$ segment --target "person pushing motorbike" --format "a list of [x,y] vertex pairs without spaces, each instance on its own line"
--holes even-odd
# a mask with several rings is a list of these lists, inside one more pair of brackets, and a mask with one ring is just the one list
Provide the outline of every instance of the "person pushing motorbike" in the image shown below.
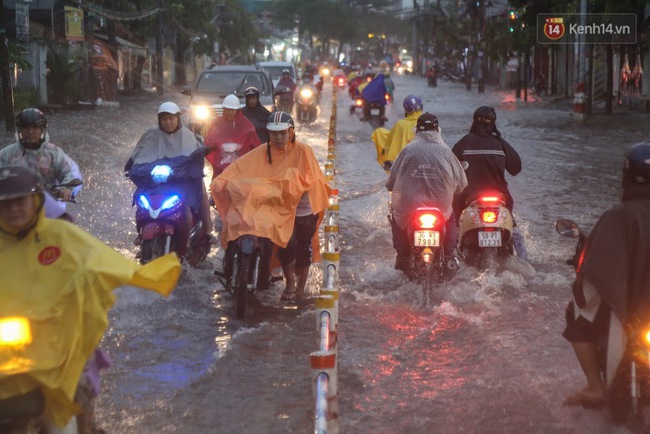
[[434,204],[442,212],[446,222],[446,231],[445,238],[442,243],[447,258],[453,258],[457,240],[457,229],[452,207],[454,196],[460,194],[467,185],[467,179],[461,165],[442,138],[437,117],[429,113],[424,113],[417,119],[415,136],[409,145],[400,152],[392,167],[386,185],[387,189],[392,192],[392,213],[390,220],[393,238],[393,246],[397,254],[395,269],[406,271],[408,267],[408,258],[410,245],[407,233],[407,226],[412,212],[419,207]]
[[[468,183],[467,187],[463,192],[455,206],[455,215],[458,217],[464,208],[484,190],[497,190],[506,196],[506,207],[512,212],[514,202],[505,179],[505,171],[514,177],[521,171],[522,167],[520,156],[516,151],[501,135],[496,126],[497,115],[493,107],[487,106],[479,106],[473,114],[473,122],[469,133],[463,137],[453,146],[452,151],[464,168]],[[523,235],[516,226],[512,235],[514,247],[519,258],[526,260],[527,256]]]
[[[282,300],[291,301],[301,297],[304,292],[312,259],[312,242],[322,214],[328,205],[328,190],[323,173],[310,146],[296,139],[294,119],[287,113],[279,111],[270,114],[267,125],[271,141],[266,145],[256,148],[236,161],[214,179],[211,185],[212,195],[218,210],[225,223],[221,238],[222,246],[237,239],[241,235],[250,234],[269,239],[280,247],[279,256],[286,282]],[[241,193],[248,192],[248,196]]]
[[[570,342],[587,381],[586,387],[573,393],[565,399],[565,404],[595,408],[603,406],[607,400],[606,386],[600,375],[601,362],[597,345],[598,336],[604,334],[619,340],[629,326],[647,321],[650,311],[650,225],[650,142],[635,144],[626,151],[622,173],[622,202],[602,214],[588,238],[573,287],[573,300],[569,302],[566,312],[566,327],[562,336]],[[611,329],[619,331],[618,336]]]

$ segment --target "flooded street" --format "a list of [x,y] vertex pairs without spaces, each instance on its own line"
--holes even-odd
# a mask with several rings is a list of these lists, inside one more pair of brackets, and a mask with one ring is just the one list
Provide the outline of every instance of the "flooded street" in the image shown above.
[[[454,279],[428,291],[393,268],[395,258],[387,215],[386,175],[376,162],[371,126],[348,113],[349,97],[342,92],[338,99],[336,166],[340,208],[341,257],[338,365],[338,421],[341,433],[626,433],[610,424],[607,413],[563,406],[565,396],[585,382],[569,344],[561,336],[573,271],[564,261],[572,255],[575,242],[558,236],[553,225],[558,218],[571,218],[588,232],[602,212],[619,200],[623,150],[650,136],[649,116],[620,109],[612,116],[597,115],[583,123],[572,120],[567,102],[514,101],[514,91],[467,92],[462,84],[439,81],[438,88],[427,88],[425,78],[396,76],[395,102],[387,111],[388,128],[402,115],[401,102],[409,93],[423,97],[425,110],[437,114],[445,141],[451,147],[469,131],[473,111],[482,104],[493,105],[497,112],[497,128],[522,157],[523,171],[516,177],[507,177],[515,201],[514,214],[525,235],[530,264],[513,263],[501,274],[463,266]],[[97,412],[100,425],[109,433],[313,433],[314,402],[308,353],[318,349],[315,313],[309,302],[297,308],[280,303],[281,283],[257,295],[251,315],[244,321],[235,319],[233,302],[213,274],[223,254],[216,249],[198,269],[185,269],[178,286],[169,299],[131,287],[119,288],[103,345],[114,365],[105,372]],[[160,96],[125,97],[119,108],[101,108],[48,115],[50,139],[78,162],[85,178],[78,205],[68,205],[77,223],[129,258],[136,258],[134,210],[131,206],[133,187],[121,170],[140,136],[153,123]],[[322,164],[326,160],[332,86],[328,82],[322,99],[323,109],[316,125],[297,128],[298,139],[311,145]],[[308,285],[312,295],[318,294],[323,274],[315,264]],[[184,104],[187,96],[171,93],[166,98]],[[5,133],[2,144],[9,144],[12,138]]]

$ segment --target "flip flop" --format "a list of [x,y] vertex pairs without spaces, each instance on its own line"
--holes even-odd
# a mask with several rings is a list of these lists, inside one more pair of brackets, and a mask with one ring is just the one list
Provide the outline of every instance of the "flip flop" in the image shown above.
[[282,301],[288,301],[292,302],[296,300],[296,292],[286,292],[286,291],[282,293],[281,298]]
[[605,406],[607,402],[606,398],[602,397],[595,397],[587,395],[580,391],[578,391],[566,398],[563,405],[572,406],[576,406],[580,405],[584,408],[591,409],[599,409]]

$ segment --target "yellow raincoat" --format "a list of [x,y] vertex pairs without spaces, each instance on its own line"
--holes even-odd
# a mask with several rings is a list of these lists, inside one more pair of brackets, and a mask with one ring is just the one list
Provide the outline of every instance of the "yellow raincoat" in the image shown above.
[[[328,207],[329,189],[313,151],[309,146],[299,142],[290,143],[284,151],[269,145],[259,146],[238,159],[212,181],[211,190],[216,207],[224,222],[224,228],[221,234],[221,245],[226,248],[228,242],[236,239],[242,235],[250,234],[271,239],[273,243],[284,249],[292,236],[297,206],[303,193],[307,191],[313,214],[321,214]],[[269,150],[272,163],[269,163]]]
[[21,349],[10,352],[0,347],[0,399],[18,395],[40,387],[45,395],[45,414],[60,426],[65,426],[79,408],[73,401],[78,382],[87,360],[99,343],[108,325],[107,313],[114,303],[113,290],[122,285],[127,284],[152,290],[166,296],[174,289],[180,272],[180,263],[173,253],[142,266],[128,259],[78,227],[59,220],[45,219],[42,210],[35,226],[23,240],[0,232],[0,262],[2,269],[0,276],[0,319],[12,316],[21,316],[29,318],[32,334],[32,342]]
[[376,146],[377,160],[381,167],[385,161],[395,161],[399,152],[414,138],[414,131],[418,117],[422,114],[422,111],[416,111],[407,114],[404,118],[399,120],[390,131],[385,128],[378,128],[374,130],[371,137]]

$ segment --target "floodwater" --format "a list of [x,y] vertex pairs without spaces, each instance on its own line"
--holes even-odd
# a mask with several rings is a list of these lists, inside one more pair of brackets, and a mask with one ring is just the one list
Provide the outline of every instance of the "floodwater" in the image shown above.
[[[463,85],[439,81],[438,88],[427,88],[425,78],[396,76],[395,104],[388,108],[389,128],[401,115],[401,102],[408,93],[423,96],[426,111],[437,114],[445,141],[452,147],[469,129],[474,108],[484,104],[494,105],[498,115],[497,125],[504,138],[520,153],[524,168],[518,176],[508,178],[515,201],[515,216],[525,235],[530,264],[514,263],[500,274],[464,266],[451,281],[429,290],[408,281],[402,273],[393,269],[395,256],[386,217],[388,196],[384,186],[385,174],[376,162],[370,126],[348,113],[348,94],[339,94],[336,149],[337,185],[339,190],[341,251],[338,368],[338,430],[343,433],[594,433],[627,432],[612,426],[606,412],[563,406],[564,397],[585,382],[568,343],[563,340],[564,308],[569,298],[573,271],[564,261],[573,254],[574,241],[560,237],[553,228],[557,218],[571,218],[589,231],[601,213],[619,200],[623,149],[649,136],[648,116],[619,108],[613,116],[597,115],[583,123],[572,119],[568,102],[516,101],[512,91],[467,92]],[[110,433],[313,433],[314,400],[308,354],[318,349],[316,318],[310,302],[290,307],[280,302],[281,284],[258,294],[250,316],[242,321],[234,318],[234,303],[213,275],[223,253],[215,250],[198,269],[185,269],[176,290],[168,299],[128,286],[116,290],[118,300],[110,315],[111,324],[102,345],[114,362],[104,374],[97,412],[100,425]],[[77,223],[128,257],[135,258],[132,186],[121,170],[138,138],[154,121],[160,97],[126,97],[118,108],[100,108],[85,112],[49,115],[51,140],[65,149],[79,164],[86,178],[79,205],[69,205]],[[316,125],[297,127],[298,138],[312,145],[320,162],[325,163],[332,94],[328,82],[323,99],[323,110]],[[323,279],[319,265],[314,265],[309,282],[309,292],[317,295]],[[167,98],[183,104],[188,97],[171,92]]]

